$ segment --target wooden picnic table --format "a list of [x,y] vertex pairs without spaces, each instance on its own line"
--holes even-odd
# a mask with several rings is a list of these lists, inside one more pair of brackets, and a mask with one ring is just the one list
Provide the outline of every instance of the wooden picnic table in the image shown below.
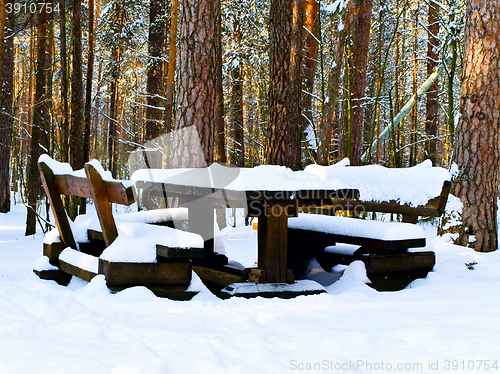
[[205,256],[202,263],[209,265],[213,258],[218,258],[213,246],[214,228],[214,209],[227,207],[234,208],[246,208],[248,217],[258,217],[258,266],[249,270],[248,279],[257,283],[289,283],[294,281],[293,272],[287,268],[287,217],[297,217],[299,207],[332,205],[332,200],[358,197],[359,192],[355,189],[339,189],[335,190],[319,188],[300,188],[300,183],[290,183],[288,179],[280,180],[278,174],[272,186],[281,185],[283,189],[256,189],[254,184],[249,188],[238,182],[238,178],[249,171],[249,169],[227,168],[220,166],[216,168],[178,169],[146,169],[137,171],[132,177],[138,190],[146,195],[154,195],[166,198],[178,197],[180,205],[188,207],[188,230],[201,235],[205,241]]

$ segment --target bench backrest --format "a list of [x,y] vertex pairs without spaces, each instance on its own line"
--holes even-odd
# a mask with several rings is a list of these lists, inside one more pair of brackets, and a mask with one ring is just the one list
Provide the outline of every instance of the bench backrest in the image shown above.
[[[78,176],[71,174],[56,174],[46,161],[40,160],[38,164],[43,186],[49,201],[62,242],[67,246],[76,249],[77,247],[71,227],[70,222],[63,205],[61,195],[81,197],[84,198],[92,198],[96,207],[103,232],[105,240],[107,246],[116,238],[117,234],[116,229],[112,215],[110,220],[111,208],[110,202],[126,205],[130,205],[135,202],[133,186],[126,186],[120,181],[112,181],[104,180],[92,165],[86,165],[87,178]],[[97,184],[97,188],[91,185],[91,180],[95,180]],[[88,177],[90,171],[92,178]],[[94,172],[99,175],[94,176]],[[113,232],[116,233],[113,238]],[[103,221],[106,227],[104,228]]]

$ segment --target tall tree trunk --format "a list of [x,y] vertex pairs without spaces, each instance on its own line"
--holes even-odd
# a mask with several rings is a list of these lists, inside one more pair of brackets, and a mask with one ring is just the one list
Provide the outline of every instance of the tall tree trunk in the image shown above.
[[150,23],[149,28],[149,41],[148,51],[149,57],[149,64],[147,72],[147,84],[146,93],[147,97],[146,118],[146,140],[151,140],[157,138],[162,131],[161,126],[161,115],[163,111],[161,108],[164,104],[161,98],[162,90],[163,65],[162,61],[165,38],[165,20],[164,1],[160,0],[150,0],[150,4],[149,19]]
[[[74,0],[72,10],[72,60],[71,83],[71,124],[69,144],[69,162],[74,170],[83,168],[84,162],[83,154],[84,114],[84,103],[82,99],[84,95],[83,87],[82,38],[81,7],[81,0]],[[68,212],[70,218],[74,219],[78,213],[78,206],[82,207],[85,203],[85,199],[75,198],[70,198],[70,202]]]
[[177,147],[173,160],[173,166],[194,167],[199,166],[202,161],[206,164],[211,164],[214,154],[214,138],[215,124],[217,61],[217,49],[218,45],[217,38],[217,12],[220,7],[220,1],[198,0],[182,0],[181,25],[179,46],[180,54],[177,95],[176,129],[182,129],[192,126],[197,130],[198,137],[203,155],[202,160],[194,158],[198,155],[193,152],[193,148],[199,145],[190,143],[193,139],[188,139]]
[[[0,41],[3,54],[2,59],[1,79],[0,116],[0,213],[7,213],[10,209],[10,159],[12,135],[11,132],[13,123],[12,114],[14,71],[14,39],[13,35],[14,27],[14,13],[5,14],[5,8],[2,6],[2,19],[5,21],[1,23],[3,36]],[[13,0],[8,0],[5,2],[13,5]]]
[[242,35],[240,27],[240,12],[238,12],[233,20],[233,37],[238,47],[237,60],[232,62],[231,77],[231,119],[234,137],[234,141],[232,162],[238,166],[243,167],[245,158],[244,149],[244,133],[243,128],[244,124],[243,113],[243,66],[241,50]]
[[[117,107],[118,103],[118,89],[121,65],[121,42],[119,36],[118,43],[113,46],[111,60],[111,81],[109,90],[110,94],[109,115],[108,121],[109,125],[108,136],[108,168],[111,172],[113,177],[116,177],[118,169],[117,157],[118,157],[117,127],[118,119],[118,112]],[[122,0],[115,2],[116,10],[115,12],[118,18],[117,33],[121,36],[123,30],[124,16],[124,5]]]
[[462,225],[457,242],[462,245],[468,245],[478,251],[493,251],[497,249],[497,199],[499,168],[500,113],[498,106],[500,99],[500,76],[498,68],[500,64],[500,28],[497,27],[500,22],[500,5],[486,0],[469,0],[466,11],[467,19],[465,30],[465,51],[460,103],[461,118],[456,129],[454,159],[459,171],[451,193],[460,198],[463,204],[462,217]]
[[[437,163],[437,143],[436,139],[438,135],[439,120],[438,115],[439,105],[438,100],[439,86],[439,82],[437,79],[426,93],[426,114],[425,131],[428,138],[426,145],[426,157],[430,159],[434,165]],[[428,18],[428,33],[427,56],[427,76],[430,76],[438,66],[438,52],[439,42],[437,38],[439,31],[438,5],[433,1],[429,1]]]
[[214,134],[214,161],[220,163],[226,163],[226,154],[225,150],[226,146],[225,137],[224,110],[223,71],[222,31],[222,21],[221,6],[220,1],[218,3],[216,19],[216,44],[217,46],[215,51],[217,59],[216,74],[216,101],[214,127],[215,127]]
[[294,170],[299,170],[301,165],[301,138],[303,131],[303,124],[301,100],[302,98],[302,68],[301,70],[303,51],[303,17],[304,13],[303,0],[293,0],[292,22],[292,26],[290,52],[290,65],[288,93],[289,109],[289,126],[287,130],[288,135],[287,146],[288,155],[287,156],[287,165]]
[[37,14],[37,52],[35,94],[35,98],[32,129],[28,162],[26,173],[27,174],[28,205],[25,236],[32,235],[36,232],[36,215],[37,203],[40,187],[40,180],[37,163],[40,152],[40,135],[41,131],[50,125],[46,123],[48,116],[48,108],[46,80],[48,68],[46,56],[48,47],[48,29],[49,15],[46,10],[47,8],[43,6],[43,10]]
[[165,115],[165,132],[167,133],[172,130],[174,95],[174,83],[176,66],[177,44],[177,28],[179,8],[179,0],[172,0],[171,9],[171,19],[168,48],[169,52],[167,72],[167,77],[165,89],[166,89]]
[[371,18],[372,8],[372,0],[357,0],[352,3],[352,11],[353,16],[351,29],[352,35],[352,66],[353,70],[352,77],[352,91],[351,95],[352,101],[352,129],[351,146],[352,150],[351,157],[351,165],[359,165],[361,161],[361,157],[364,103],[366,80],[368,50],[369,52]]
[[68,68],[67,57],[67,48],[66,25],[66,12],[65,1],[60,1],[60,53],[61,75],[61,91],[62,103],[61,111],[62,109],[61,138],[61,153],[60,160],[67,163],[69,159],[69,133],[70,129],[69,116],[68,93],[69,89]]
[[269,41],[270,45],[269,54],[269,116],[266,140],[265,161],[267,164],[271,164],[288,166],[287,152],[288,142],[289,116],[290,104],[288,98],[289,89],[290,57],[291,42],[290,37],[292,30],[292,0],[271,0],[270,6],[269,33]]
[[89,18],[88,25],[88,52],[87,71],[85,95],[84,124],[83,158],[86,163],[90,158],[90,145],[91,143],[90,138],[91,136],[92,92],[94,69],[94,50],[95,46],[94,29],[94,0],[89,0],[88,3]]
[[[303,31],[304,37],[304,48],[305,54],[304,59],[304,63],[305,91],[312,94],[314,90],[315,77],[318,64],[318,59],[319,45],[318,41],[319,37],[319,6],[317,0],[303,0],[305,10],[304,17],[305,22],[304,26],[305,30]],[[305,129],[313,122],[312,103],[312,95],[305,93],[302,96],[302,111],[306,118],[302,118],[303,123],[302,128]]]

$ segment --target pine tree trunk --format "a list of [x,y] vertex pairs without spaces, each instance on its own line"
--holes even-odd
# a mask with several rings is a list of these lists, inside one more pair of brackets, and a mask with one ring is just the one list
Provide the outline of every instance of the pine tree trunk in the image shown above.
[[172,0],[171,9],[171,19],[168,48],[169,52],[167,70],[167,77],[165,89],[166,89],[165,115],[165,132],[168,133],[172,130],[174,94],[174,83],[176,66],[177,44],[177,28],[179,8],[179,0]]
[[40,179],[37,164],[38,158],[40,154],[40,138],[41,131],[50,125],[46,123],[48,116],[47,86],[46,88],[47,73],[48,69],[46,56],[48,47],[48,26],[49,16],[44,6],[44,10],[38,13],[37,22],[37,52],[35,92],[35,100],[33,114],[33,123],[29,150],[30,148],[26,173],[27,177],[28,205],[25,236],[32,235],[36,232],[36,215],[37,203],[40,187]]
[[68,94],[69,88],[67,54],[66,20],[66,12],[65,3],[63,0],[60,4],[60,53],[61,75],[61,93],[62,103],[61,111],[62,109],[61,138],[61,154],[60,158],[62,162],[68,162],[69,158],[69,130],[70,132],[69,115]]
[[470,0],[467,6],[467,21],[465,31],[465,52],[460,102],[461,119],[457,127],[455,138],[454,161],[458,165],[459,173],[454,183],[453,194],[461,199],[463,204],[462,225],[457,242],[462,245],[468,245],[478,251],[487,252],[497,250],[497,196],[499,169],[500,111],[498,107],[500,100],[500,76],[499,72],[500,60],[500,27],[500,5],[486,0]]
[[[4,36],[0,42],[3,51],[1,76],[0,109],[0,213],[7,213],[10,209],[10,159],[12,136],[11,132],[13,123],[12,116],[14,69],[14,38],[12,34],[14,27],[14,14],[10,13],[3,18],[6,22],[1,24]],[[12,6],[14,0],[7,0]]]
[[[164,2],[161,0],[151,0],[150,4],[149,19],[150,23],[149,30],[149,47],[148,52],[150,61],[147,72],[147,84],[146,93],[147,97],[146,118],[146,136],[145,140],[151,140],[157,138],[161,132],[161,115],[164,110],[160,109],[164,104],[160,98],[162,93],[162,79],[163,75],[162,62],[163,52],[165,40],[165,21]],[[155,168],[160,166],[151,166]]]
[[85,99],[84,120],[84,130],[83,153],[83,159],[86,163],[90,158],[90,146],[91,142],[90,138],[91,136],[92,92],[94,68],[94,49],[95,45],[94,30],[94,0],[89,0],[88,3],[89,16],[88,37],[88,52],[87,71]]
[[[214,155],[214,143],[216,96],[217,62],[217,50],[218,46],[217,39],[217,11],[220,7],[220,1],[198,0],[182,0],[180,20],[181,25],[179,47],[180,51],[179,58],[178,89],[176,119],[176,129],[182,129],[193,126],[198,135],[199,144],[193,144],[194,138],[184,139],[174,152],[172,163],[176,167],[192,167],[205,166],[199,163],[204,161],[205,165],[212,163]],[[202,159],[194,158],[198,155],[192,151],[201,145]]]
[[299,170],[301,165],[301,138],[303,130],[303,124],[301,100],[302,98],[302,74],[303,38],[303,19],[304,13],[303,0],[293,0],[292,25],[290,53],[290,73],[289,77],[290,81],[288,89],[289,105],[289,121],[287,147],[288,152],[287,159],[287,165],[294,170]]
[[226,151],[224,113],[224,101],[223,78],[223,62],[222,39],[222,22],[221,5],[219,0],[218,5],[216,19],[217,19],[216,26],[216,41],[217,49],[212,53],[216,53],[217,60],[216,75],[216,94],[215,121],[214,125],[215,129],[214,138],[214,161],[220,163],[226,163]]
[[[435,166],[437,162],[437,143],[436,139],[438,134],[439,122],[438,114],[439,106],[438,100],[439,86],[438,80],[436,80],[427,92],[426,97],[426,117],[425,128],[426,136],[429,138],[426,143],[426,157],[431,160]],[[439,42],[437,38],[439,32],[438,5],[433,1],[429,1],[428,18],[428,33],[427,56],[427,76],[430,76],[438,65],[438,53]]]
[[[121,49],[120,38],[118,38],[118,43],[112,47],[111,66],[111,81],[109,90],[110,94],[109,115],[108,121],[109,125],[108,136],[108,168],[114,177],[117,177],[118,167],[117,159],[118,157],[117,124],[118,120],[118,91],[121,63]],[[117,32],[120,36],[123,30],[124,14],[124,5],[121,1],[116,3],[116,14],[118,18]]]
[[362,135],[363,127],[364,100],[366,84],[367,62],[369,48],[372,6],[372,0],[356,0],[353,4],[353,16],[351,29],[352,33],[352,63],[353,67],[352,94],[352,112],[351,165],[359,165],[361,161]]
[[272,0],[270,6],[269,37],[270,48],[269,55],[269,115],[266,141],[265,160],[267,164],[281,165],[288,166],[287,152],[288,142],[289,115],[290,105],[288,98],[290,78],[290,52],[291,46],[290,37],[292,30],[292,0]]
[[[318,64],[318,59],[319,45],[318,41],[319,33],[319,18],[318,14],[319,10],[319,5],[317,0],[303,0],[305,9],[304,19],[305,21],[304,28],[308,30],[303,30],[304,38],[304,49],[305,53],[304,60],[304,64],[305,90],[309,93],[313,93],[314,89],[315,77]],[[302,118],[303,123],[302,127],[304,130],[313,122],[312,103],[312,95],[304,93],[306,94],[302,94],[302,112],[307,118]]]
[[[231,119],[234,137],[234,141],[232,163],[240,167],[244,167],[244,133],[243,128],[244,124],[243,115],[243,66],[241,53],[238,53],[237,57],[237,61],[232,63],[231,76]],[[241,47],[242,37],[239,20],[240,14],[238,13],[233,20],[233,37],[238,47],[238,51]]]

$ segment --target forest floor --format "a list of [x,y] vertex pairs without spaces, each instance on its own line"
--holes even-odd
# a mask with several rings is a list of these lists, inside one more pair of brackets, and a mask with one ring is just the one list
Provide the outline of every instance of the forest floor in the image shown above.
[[[299,297],[290,300],[257,298],[220,300],[205,289],[195,274],[193,281],[202,290],[193,300],[184,302],[158,298],[145,288],[137,286],[118,293],[109,292],[101,275],[88,283],[74,278],[67,288],[50,281],[40,280],[32,271],[34,262],[42,255],[42,231],[31,237],[24,237],[25,207],[16,204],[9,214],[0,214],[0,373],[263,373],[324,372],[477,373],[498,371],[500,366],[500,252],[476,253],[469,249],[453,245],[430,229],[426,231],[436,253],[436,266],[426,279],[416,280],[403,290],[396,292],[377,292],[363,282],[363,276],[356,271],[346,271],[344,277],[326,288],[327,294]],[[229,256],[246,265],[253,263],[256,255],[256,235],[250,226],[222,230]]]

